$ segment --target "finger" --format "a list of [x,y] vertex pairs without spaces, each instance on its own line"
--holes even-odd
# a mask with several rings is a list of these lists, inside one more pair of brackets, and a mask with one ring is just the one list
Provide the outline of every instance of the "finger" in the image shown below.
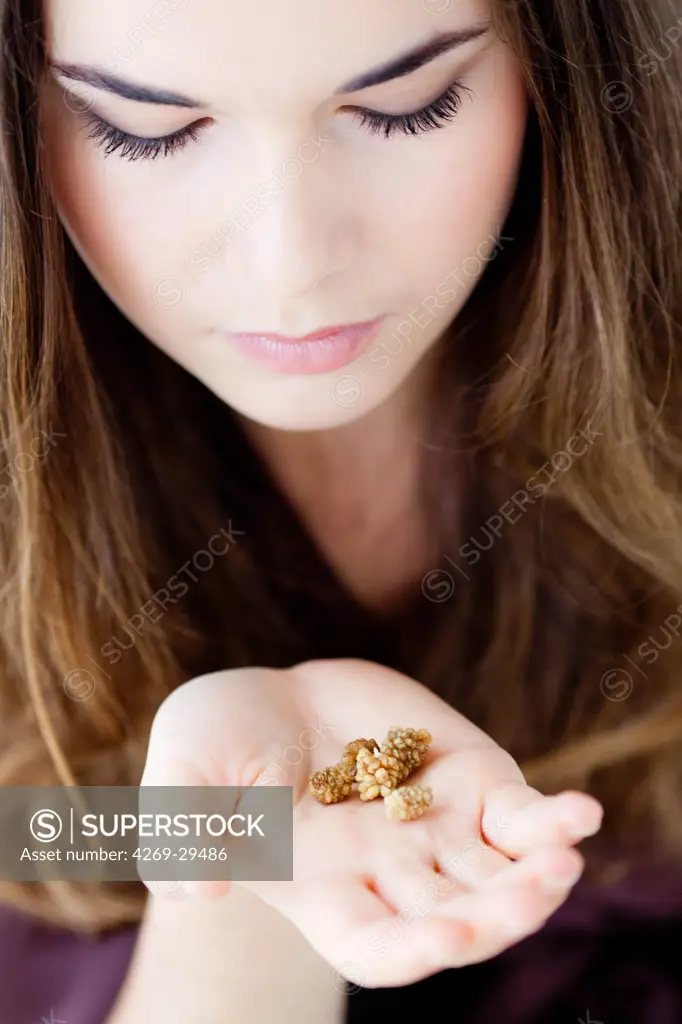
[[170,755],[201,768],[210,785],[252,785],[257,780],[266,785],[292,785],[297,796],[305,792],[308,776],[312,770],[312,751],[321,767],[332,762],[324,760],[328,748],[335,745],[323,733],[334,729],[326,725],[319,731],[312,721],[306,723],[296,701],[282,699],[283,683],[282,671],[256,668],[212,672],[191,680],[171,692],[156,711],[148,740],[147,763],[153,768],[154,762]]
[[[334,964],[336,976],[347,977],[352,984],[370,988],[410,984],[439,971],[488,959],[538,930],[565,899],[584,862],[576,851],[557,848],[539,852],[525,860],[511,864],[494,878],[486,888],[433,906],[430,912],[414,908],[412,913],[392,914],[366,887],[359,884],[319,894],[305,909],[297,905],[296,923],[317,948]],[[341,945],[329,938],[338,935],[347,936]],[[322,903],[326,908],[324,916],[318,913]]]
[[584,863],[579,853],[569,848],[554,847],[539,850],[520,861],[511,864],[503,871],[499,873],[483,888],[434,907],[434,915],[455,920],[469,928],[469,941],[453,954],[443,957],[441,968],[461,966],[490,958],[539,930],[566,899],[572,887],[581,875]]
[[361,978],[358,983],[368,988],[402,986],[415,983],[447,967],[451,958],[456,958],[459,951],[467,949],[471,940],[469,925],[451,918],[433,916],[422,918],[395,917],[382,925],[362,929],[352,936],[352,949],[356,951],[354,961],[361,971]]
[[[444,950],[455,950],[465,947],[469,937],[468,925],[444,918],[422,919],[417,912],[404,910],[397,914],[385,906],[381,899],[364,884],[357,884],[330,891],[323,902],[313,901],[301,922],[300,906],[295,922],[307,937],[334,966],[336,976],[346,977],[351,984],[370,988],[410,984],[434,972]],[[344,937],[341,943],[329,941],[329,935]],[[326,906],[324,916],[319,913],[320,905]]]
[[466,842],[462,841],[461,826],[457,840],[453,842],[443,836],[435,836],[434,841],[434,849],[437,864],[444,875],[451,879],[451,891],[467,891],[481,886],[509,865],[510,861],[505,855],[487,845],[481,835]]
[[365,931],[373,934],[395,917],[395,910],[384,903],[369,879],[359,876],[349,876],[347,880],[307,884],[303,894],[298,887],[283,889],[283,883],[279,883],[276,907],[286,916],[290,918],[314,948],[333,964],[340,964],[348,959],[349,949],[353,947],[354,936]]
[[[185,761],[166,749],[150,746],[140,785],[139,805],[142,813],[145,800],[144,788],[151,786],[177,787],[194,786],[209,786],[209,780],[198,765]],[[210,879],[204,880],[180,880],[152,881],[141,876],[142,881],[153,895],[171,896],[175,899],[185,900],[194,898],[205,899],[221,899],[230,889],[230,881]],[[143,863],[138,860],[138,875]]]
[[419,858],[393,857],[378,866],[372,880],[375,892],[387,907],[397,913],[409,913],[409,908],[423,904],[425,900],[430,899],[430,894],[439,892],[438,876],[433,863],[427,863]]
[[431,846],[440,869],[452,880],[452,884],[459,890],[480,886],[510,863],[506,856],[489,845],[481,834],[472,834],[467,839],[461,821],[479,823],[481,816],[480,803],[469,794],[464,806],[455,811],[450,802],[436,800],[432,808],[432,817],[426,822],[431,838]]
[[430,914],[408,916],[402,915],[373,926],[361,928],[353,937],[355,976],[362,975],[357,983],[367,987],[406,985],[448,968],[459,967],[489,959],[539,930],[564,901],[582,867],[582,859],[576,851],[558,848],[538,852],[525,860],[509,864],[506,871],[498,873],[485,888],[434,906]]
[[481,826],[482,834],[491,845],[509,857],[520,857],[533,849],[554,844],[572,845],[597,832],[601,826],[603,810],[598,801],[584,793],[569,791],[553,796],[546,796],[523,784],[512,782],[489,793],[485,798]]

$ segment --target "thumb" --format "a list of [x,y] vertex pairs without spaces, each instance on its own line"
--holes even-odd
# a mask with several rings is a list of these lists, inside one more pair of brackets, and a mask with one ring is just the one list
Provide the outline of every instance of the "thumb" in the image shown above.
[[[311,750],[317,746],[317,739],[309,735],[297,704],[280,672],[254,668],[213,673],[187,682],[172,692],[158,708],[150,731],[146,761],[140,787],[140,801],[144,799],[144,788],[152,786],[188,786],[215,787],[292,786],[295,801],[304,792],[310,772]],[[182,896],[216,898],[226,894],[231,886],[228,880],[183,881]],[[179,872],[187,875],[187,865],[178,863]],[[144,866],[149,874],[150,865],[140,863],[137,869]]]
[[[145,801],[144,787],[169,787],[206,786],[213,784],[204,774],[198,766],[184,760],[162,744],[151,741],[140,785],[139,810],[143,814]],[[177,900],[204,899],[218,899],[224,897],[229,891],[232,883],[228,880],[220,879],[191,880],[179,878],[154,881],[143,877],[140,873],[143,862],[138,859],[138,874],[152,895]],[[177,874],[182,872],[179,865]]]

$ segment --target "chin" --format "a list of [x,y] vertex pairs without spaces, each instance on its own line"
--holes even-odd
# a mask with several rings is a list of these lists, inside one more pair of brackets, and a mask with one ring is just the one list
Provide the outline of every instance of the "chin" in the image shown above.
[[234,394],[231,389],[219,390],[213,386],[214,393],[239,414],[265,427],[288,431],[314,431],[338,428],[359,420],[385,402],[392,392],[384,392],[370,380],[363,381],[362,376],[348,371],[325,375],[312,384],[311,378],[283,379]]

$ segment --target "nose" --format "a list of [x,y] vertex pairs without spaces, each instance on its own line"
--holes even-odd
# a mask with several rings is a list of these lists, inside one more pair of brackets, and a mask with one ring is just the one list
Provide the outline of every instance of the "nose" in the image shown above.
[[277,174],[269,180],[269,205],[262,209],[249,230],[242,237],[242,262],[245,289],[261,297],[261,303],[272,307],[274,322],[286,324],[286,311],[290,302],[310,296],[323,282],[346,269],[352,261],[357,233],[339,177],[320,154],[315,164],[294,160],[283,162]]

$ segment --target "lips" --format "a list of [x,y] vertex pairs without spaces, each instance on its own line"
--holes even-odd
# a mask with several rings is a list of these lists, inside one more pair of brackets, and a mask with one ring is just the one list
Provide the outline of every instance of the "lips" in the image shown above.
[[367,348],[378,331],[384,318],[379,316],[376,320],[324,328],[304,336],[292,337],[274,334],[219,332],[235,349],[244,358],[271,372],[286,374],[306,374],[327,373],[349,364]]

